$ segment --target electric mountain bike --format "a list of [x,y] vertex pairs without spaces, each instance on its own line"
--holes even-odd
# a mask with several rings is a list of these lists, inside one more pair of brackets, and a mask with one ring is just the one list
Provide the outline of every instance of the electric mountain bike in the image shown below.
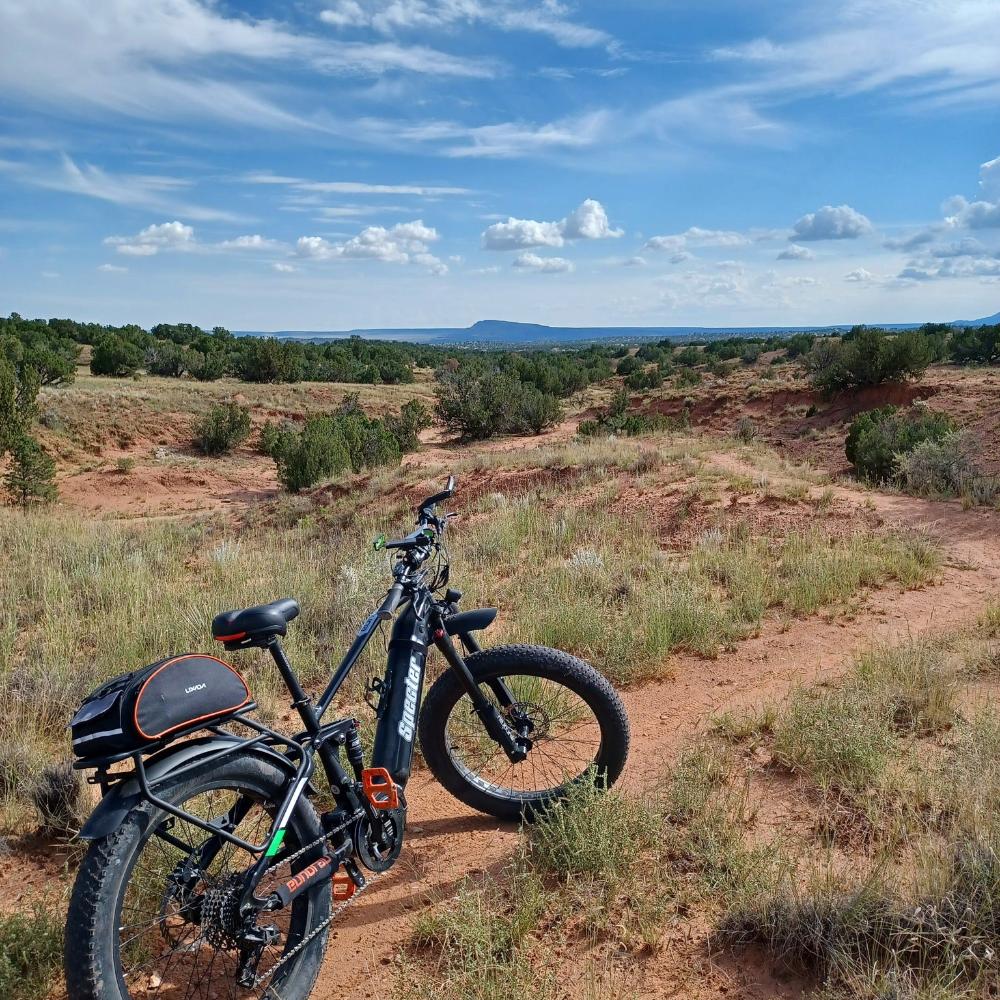
[[[505,820],[530,819],[580,782],[615,782],[625,763],[630,735],[624,707],[611,685],[588,664],[563,652],[524,644],[483,649],[476,636],[493,623],[495,608],[459,612],[460,591],[451,588],[444,538],[448,517],[436,509],[455,492],[453,476],[446,489],[419,504],[416,530],[402,539],[375,543],[394,554],[392,585],[380,607],[365,620],[325,690],[314,700],[305,693],[279,641],[300,609],[293,598],[221,614],[212,622],[213,637],[229,650],[268,649],[305,728],[295,735],[284,734],[255,719],[253,698],[241,676],[220,658],[198,654],[177,655],[112,681],[89,696],[71,723],[77,768],[92,769],[103,798],[79,834],[90,845],[74,887],[67,920],[65,964],[69,1000],[256,998],[306,999],[314,988],[333,919],[400,856],[406,828],[406,787],[417,737],[430,772],[450,793],[473,808]],[[378,720],[368,762],[355,718],[323,719],[377,628],[394,617],[384,676],[369,682],[368,699]],[[427,654],[433,645],[446,666],[423,699]],[[316,807],[318,758],[329,793],[322,811]]]

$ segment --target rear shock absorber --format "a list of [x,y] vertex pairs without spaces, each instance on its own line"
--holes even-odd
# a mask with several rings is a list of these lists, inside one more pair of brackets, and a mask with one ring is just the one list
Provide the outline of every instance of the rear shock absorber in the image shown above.
[[363,767],[363,748],[359,733],[357,720],[352,720],[352,724],[347,733],[345,746],[346,756],[354,772],[357,781],[362,781]]

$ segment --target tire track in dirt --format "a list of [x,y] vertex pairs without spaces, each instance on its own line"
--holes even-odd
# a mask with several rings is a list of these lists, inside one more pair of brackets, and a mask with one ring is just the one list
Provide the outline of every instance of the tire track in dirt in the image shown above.
[[[863,611],[850,620],[828,621],[816,616],[785,625],[769,621],[760,634],[714,660],[685,655],[672,656],[666,663],[670,678],[630,688],[623,693],[632,726],[631,756],[622,783],[636,789],[658,777],[684,743],[716,713],[779,701],[798,685],[833,679],[847,670],[855,653],[876,641],[897,639],[974,620],[992,597],[1000,595],[1000,515],[992,511],[962,510],[957,502],[934,502],[834,486],[836,496],[861,508],[872,504],[889,524],[928,532],[942,541],[947,561],[938,583],[918,590],[881,589],[869,595]],[[450,897],[464,878],[499,868],[517,845],[517,828],[477,814],[452,798],[423,770],[409,784],[410,825],[406,846],[397,867],[376,881],[336,926],[313,1000],[391,995],[395,979],[392,959],[408,936],[412,916],[433,901]],[[643,984],[644,995],[692,995],[690,979],[665,962],[651,971],[663,981]],[[728,468],[733,456],[723,457]]]

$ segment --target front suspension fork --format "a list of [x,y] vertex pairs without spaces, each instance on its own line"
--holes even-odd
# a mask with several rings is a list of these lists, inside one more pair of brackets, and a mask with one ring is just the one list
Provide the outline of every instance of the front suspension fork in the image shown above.
[[[439,613],[432,622],[432,632],[434,643],[446,661],[458,676],[488,734],[503,750],[512,763],[518,763],[526,759],[531,744],[515,735],[502,718],[495,704],[483,693],[465,662],[448,635]],[[513,696],[501,680],[489,683],[503,706],[514,705]]]

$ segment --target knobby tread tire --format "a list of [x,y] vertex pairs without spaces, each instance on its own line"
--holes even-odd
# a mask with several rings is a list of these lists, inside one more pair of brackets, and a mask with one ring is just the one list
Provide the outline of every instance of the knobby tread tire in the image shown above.
[[[136,849],[144,846],[143,832],[158,811],[144,803],[131,811],[116,831],[92,843],[78,871],[68,910],[64,947],[64,963],[68,1000],[129,1000],[130,992],[122,990],[113,960],[116,916],[124,872],[130,874]],[[249,781],[257,792],[268,789],[278,797],[289,779],[286,773],[268,761],[250,756],[208,764],[203,770],[195,769],[171,787],[168,781],[157,791],[171,802],[213,787],[221,787],[218,782]],[[288,985],[282,984],[281,1000],[304,1000],[310,995],[322,964],[328,936],[324,933],[317,936],[290,965]],[[298,803],[289,824],[300,843],[308,843],[321,835],[322,826],[311,803],[303,796]],[[317,924],[330,913],[329,887],[313,896],[311,925]]]
[[[465,661],[477,682],[512,674],[539,676],[561,683],[581,696],[594,712],[601,727],[602,741],[594,772],[594,781],[609,786],[620,776],[626,762],[629,746],[629,724],[624,705],[610,682],[585,661],[559,650],[524,644],[512,644],[487,649],[467,657]],[[424,700],[419,721],[420,745],[425,761],[439,783],[455,797],[476,810],[506,820],[528,819],[565,794],[565,786],[546,798],[515,799],[493,794],[471,784],[455,766],[446,746],[446,724],[452,709],[466,691],[454,671],[446,670],[435,682]]]

